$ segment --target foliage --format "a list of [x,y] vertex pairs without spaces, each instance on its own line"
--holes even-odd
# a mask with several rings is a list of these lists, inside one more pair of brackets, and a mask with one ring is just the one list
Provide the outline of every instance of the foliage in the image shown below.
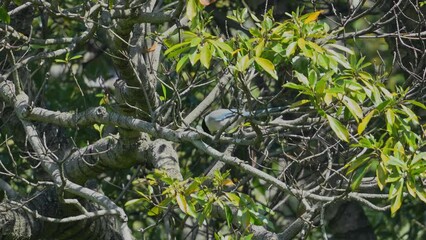
[[[166,211],[175,211],[170,208],[170,204],[177,205],[181,212],[195,219],[199,226],[206,225],[208,220],[221,216],[225,216],[227,227],[237,234],[240,229],[233,229],[235,224],[241,227],[241,234],[247,231],[252,224],[262,226],[271,224],[264,214],[271,214],[271,210],[255,202],[246,194],[232,190],[235,185],[229,177],[230,172],[221,173],[216,170],[212,178],[204,177],[189,178],[184,181],[180,181],[170,178],[163,172],[157,171],[141,179],[136,180],[132,183],[140,197],[127,202],[126,206],[137,207],[141,205],[149,209],[147,215],[153,217],[163,215]],[[155,196],[155,188],[160,186],[163,190],[160,196]],[[239,235],[235,235],[236,239]]]
[[[379,239],[398,237],[403,239],[422,238],[425,234],[424,209],[426,205],[425,176],[426,171],[424,73],[424,1],[398,1],[394,6],[387,1],[230,1],[226,0],[150,1],[68,1],[41,1],[5,1],[0,7],[1,62],[0,77],[0,131],[1,189],[7,193],[11,188],[23,197],[17,201],[36,217],[32,226],[39,226],[38,221],[68,221],[75,231],[80,231],[76,223],[114,219],[123,235],[130,227],[133,237],[154,239],[175,238],[256,239],[260,236],[306,238],[311,239],[335,237],[339,234],[333,225],[341,214],[332,213],[343,202],[362,204],[361,212],[366,214]],[[234,129],[211,136],[201,129],[203,116],[218,108],[237,109],[235,120],[242,120]],[[36,208],[39,195],[52,187],[58,192],[48,197],[64,205],[65,212],[52,206],[54,214]],[[16,97],[9,98],[7,86],[14,86]],[[8,208],[16,217],[21,208]],[[353,220],[342,224],[355,228]],[[2,194],[3,203],[10,200]],[[57,229],[68,227],[60,223]]]

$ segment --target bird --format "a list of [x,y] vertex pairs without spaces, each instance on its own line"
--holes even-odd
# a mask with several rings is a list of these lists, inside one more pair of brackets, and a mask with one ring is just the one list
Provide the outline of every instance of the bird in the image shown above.
[[270,108],[252,111],[252,112],[248,111],[244,111],[236,109],[218,109],[211,112],[205,116],[202,122],[202,128],[206,133],[210,134],[214,134],[226,126],[225,132],[228,132],[236,128],[239,124],[243,122],[245,118],[250,117],[248,116],[260,117],[269,115],[271,113],[275,113],[281,111],[285,109],[284,107],[276,107],[274,108]]

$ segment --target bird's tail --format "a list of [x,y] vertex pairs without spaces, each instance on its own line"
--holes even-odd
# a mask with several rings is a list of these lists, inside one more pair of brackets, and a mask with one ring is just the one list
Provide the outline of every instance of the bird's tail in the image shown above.
[[242,114],[244,117],[253,116],[259,117],[271,115],[274,115],[288,108],[289,107],[271,107],[273,108],[269,108],[252,111],[244,111]]

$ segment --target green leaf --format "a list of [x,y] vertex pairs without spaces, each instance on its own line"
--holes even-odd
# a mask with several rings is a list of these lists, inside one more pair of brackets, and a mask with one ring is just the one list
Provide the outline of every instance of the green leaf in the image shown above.
[[403,105],[401,106],[403,109],[403,110],[408,116],[410,120],[417,124],[420,122],[418,122],[418,118],[417,116],[412,110],[407,107]]
[[426,105],[424,105],[424,104],[414,100],[407,100],[407,102],[408,102],[425,110],[426,110]]
[[200,58],[200,54],[198,50],[199,49],[194,49],[194,51],[189,55],[189,59],[191,63],[193,66],[198,62]]
[[176,66],[176,69],[177,73],[180,73],[183,67],[185,66],[189,59],[189,55],[184,55],[178,62]]
[[212,52],[210,46],[210,44],[206,43],[204,45],[200,51],[200,61],[203,66],[208,69],[209,69],[212,56]]
[[161,97],[163,97],[163,101],[165,101],[167,98],[167,90],[165,84],[161,84],[162,92],[163,92],[163,96]]
[[185,196],[184,196],[180,193],[179,192],[176,196],[176,200],[180,209],[185,213],[188,214],[188,206]]
[[329,61],[328,57],[327,57],[323,54],[318,54],[318,60],[317,58],[318,63],[322,68],[327,69],[329,68]]
[[82,55],[76,55],[72,57],[69,59],[69,61],[79,59],[83,57]]
[[422,186],[420,185],[419,187],[419,184],[416,184],[416,193],[419,199],[425,203],[426,203],[426,193]]
[[250,66],[252,62],[249,57],[247,53],[246,55],[243,55],[245,56],[239,58],[237,62],[236,67],[238,71],[243,72]]
[[240,198],[236,193],[226,192],[225,193],[225,194],[228,199],[234,206],[238,206],[240,203]]
[[231,227],[232,226],[233,214],[229,206],[228,205],[224,205],[224,207],[226,219],[228,226],[229,227]]
[[407,167],[405,162],[401,160],[401,159],[394,156],[389,156],[389,160],[390,159],[387,163],[388,165],[395,166],[405,169],[407,168],[405,167]]
[[254,50],[255,50],[255,55],[256,57],[260,57],[264,49],[265,45],[265,41],[262,39],[257,45]]
[[172,52],[187,45],[189,45],[192,43],[189,41],[184,41],[186,42],[179,43],[174,45],[168,49],[164,52],[165,55],[169,55]]
[[192,20],[197,14],[197,0],[188,0],[187,4],[186,13],[187,16],[189,20]]
[[377,166],[376,170],[376,174],[377,178],[376,178],[378,186],[379,186],[380,190],[383,190],[386,183],[387,174],[386,169],[383,165],[383,163],[381,163]]
[[353,180],[351,184],[351,189],[354,190],[358,189],[359,185],[360,185],[363,178],[367,172],[372,163],[371,161],[369,164],[365,165],[357,170],[354,175]]
[[301,38],[299,38],[297,42],[297,44],[302,51],[306,49],[306,43],[305,39]]
[[336,119],[327,114],[326,116],[330,126],[337,136],[340,139],[346,142],[349,142],[349,133],[347,129]]
[[395,115],[393,110],[391,109],[387,109],[385,114],[387,123],[388,124],[392,126],[394,125],[395,119]]
[[215,46],[217,48],[225,51],[232,54],[233,50],[227,43],[219,41],[220,40],[208,40],[208,42],[209,42]]
[[358,157],[356,157],[347,164],[346,163],[345,168],[348,168],[346,174],[348,175],[354,171],[360,168],[360,166],[364,165],[366,162],[370,160],[370,156],[368,155],[362,155]]
[[302,83],[307,86],[310,86],[308,78],[304,75],[303,74],[296,71],[294,73],[297,79]]
[[415,181],[412,176],[408,176],[406,181],[406,187],[410,195],[415,198],[416,196],[416,190]]
[[371,111],[363,118],[361,122],[358,126],[358,134],[361,135],[365,129],[371,119],[376,112],[376,110],[373,110]]
[[57,63],[67,63],[67,61],[62,59],[55,59],[54,61]]
[[278,78],[277,74],[275,70],[275,68],[273,64],[270,60],[263,58],[259,57],[255,57],[254,59],[256,63],[272,77],[277,80]]
[[126,207],[132,205],[137,204],[137,203],[145,201],[146,200],[142,198],[140,199],[133,199],[126,202],[125,205]]
[[361,119],[363,118],[363,114],[362,110],[358,104],[352,99],[346,96],[343,97],[343,102],[345,105],[349,110],[354,117]]
[[412,165],[416,163],[420,160],[425,160],[426,158],[426,152],[420,152],[420,153],[415,155],[411,163]]
[[286,56],[289,57],[293,55],[295,53],[297,45],[297,42],[293,42],[289,44],[286,49]]
[[351,55],[353,55],[354,54],[353,50],[350,49],[341,45],[335,44],[328,44],[326,45],[334,48],[345,52]]
[[308,46],[309,46],[317,52],[319,53],[323,53],[324,51],[322,47],[321,47],[317,44],[313,42],[309,41],[307,41]]
[[10,17],[7,10],[3,7],[0,7],[0,21],[7,24],[10,24]]
[[305,86],[291,82],[288,82],[282,86],[284,87],[294,89],[302,91],[306,91],[310,89],[309,88]]
[[396,195],[393,200],[391,204],[391,213],[393,217],[397,211],[398,211],[402,204],[403,190],[403,185],[404,181],[401,177],[400,181],[395,184],[397,186],[395,186],[397,193],[396,191]]

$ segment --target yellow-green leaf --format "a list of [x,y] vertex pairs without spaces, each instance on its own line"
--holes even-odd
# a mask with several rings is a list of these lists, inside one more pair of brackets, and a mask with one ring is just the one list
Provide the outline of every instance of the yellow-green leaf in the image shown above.
[[256,57],[260,57],[264,49],[265,45],[265,41],[262,39],[257,45],[254,50],[255,50],[255,55]]
[[395,115],[392,109],[387,109],[385,114],[387,123],[392,126],[394,124],[395,120]]
[[270,60],[263,58],[259,57],[255,57],[254,59],[256,63],[272,77],[275,79],[278,79],[277,72],[276,74],[275,68],[273,64]]
[[410,195],[414,197],[414,198],[416,197],[416,193],[415,180],[410,176],[407,177],[406,186],[408,191]]
[[333,94],[331,93],[325,93],[324,97],[324,101],[327,106],[329,106],[331,103],[333,98]]
[[308,41],[307,43],[311,48],[320,53],[323,53],[324,52],[323,48],[314,42]]
[[177,73],[180,73],[182,69],[183,66],[185,66],[189,59],[189,55],[184,55],[178,62],[176,66],[176,69]]
[[208,69],[210,66],[210,64],[212,56],[212,52],[210,48],[210,44],[206,43],[202,47],[200,51],[200,61],[203,66]]
[[344,96],[343,101],[345,105],[349,110],[354,117],[358,119],[362,119],[363,118],[363,114],[362,110],[358,104],[352,99],[346,96]]
[[328,44],[326,45],[334,48],[345,52],[351,55],[355,54],[354,53],[353,50],[350,49],[344,46],[336,44]]
[[246,55],[243,55],[245,56],[239,58],[237,62],[236,67],[238,71],[243,72],[249,67],[252,61],[251,62],[247,53]]
[[396,185],[397,191],[396,195],[391,204],[391,213],[393,217],[397,211],[398,211],[402,204],[403,186],[403,180],[401,177],[401,179]]
[[233,49],[226,43],[219,40],[207,40],[211,43],[217,48],[218,48],[232,54],[233,53]]
[[185,198],[185,196],[184,196],[180,193],[179,192],[176,196],[176,200],[180,209],[185,213],[188,214],[188,206],[187,202]]
[[306,48],[306,42],[303,38],[299,38],[297,42],[298,45],[301,50],[302,48],[302,50]]
[[384,168],[383,163],[381,163],[377,166],[376,170],[376,174],[377,178],[376,177],[377,183],[378,187],[379,185],[380,190],[383,190],[386,183],[387,173],[385,167]]
[[305,85],[308,86],[310,85],[309,82],[308,78],[304,75],[303,74],[296,71],[295,70],[295,75],[298,80]]
[[297,42],[293,42],[289,44],[286,49],[286,56],[289,57],[293,55],[295,53],[297,45]]
[[197,3],[196,1],[198,0],[188,0],[187,4],[186,13],[187,16],[189,20],[192,20],[197,14]]
[[336,119],[327,114],[326,116],[331,128],[334,131],[338,138],[344,141],[349,142],[349,133],[347,129]]
[[361,135],[365,129],[369,122],[373,116],[375,114],[376,110],[373,110],[371,111],[363,118],[361,122],[358,126],[358,134]]
[[304,20],[304,23],[307,24],[309,23],[317,20],[319,16],[322,12],[322,9],[321,11],[317,11],[307,14],[308,17]]
[[407,107],[403,105],[402,106],[402,107],[404,111],[408,116],[410,120],[417,124],[418,124],[418,118],[416,114],[410,109]]

